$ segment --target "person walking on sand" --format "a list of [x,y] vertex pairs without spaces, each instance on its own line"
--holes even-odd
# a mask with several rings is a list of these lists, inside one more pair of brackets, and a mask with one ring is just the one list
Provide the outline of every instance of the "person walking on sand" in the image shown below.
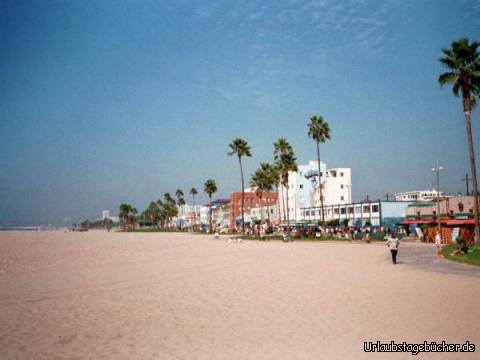
[[395,232],[394,232],[389,236],[387,238],[386,245],[388,246],[391,252],[393,265],[394,264],[396,264],[396,259],[400,242]]

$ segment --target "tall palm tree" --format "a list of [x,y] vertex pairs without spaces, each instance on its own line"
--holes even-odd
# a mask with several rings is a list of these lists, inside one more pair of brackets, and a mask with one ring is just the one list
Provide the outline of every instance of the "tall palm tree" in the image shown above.
[[289,175],[289,171],[294,172],[298,170],[298,168],[294,154],[293,149],[289,150],[291,151],[281,154],[278,160],[278,166],[280,171],[281,177],[281,182],[283,186],[286,190],[286,195],[287,217],[287,238],[290,234],[289,212],[288,189]]
[[226,155],[231,156],[236,155],[238,159],[239,163],[241,176],[242,194],[241,208],[242,222],[242,234],[246,233],[245,232],[244,215],[244,178],[241,158],[244,156],[251,157],[251,151],[250,147],[247,142],[243,139],[239,138],[235,138],[229,145],[230,150]]
[[217,187],[216,182],[212,179],[210,179],[205,182],[204,187],[204,191],[208,194],[209,200],[209,232],[213,231],[212,230],[212,211],[211,198],[213,193],[217,192]]
[[442,49],[444,56],[438,60],[446,66],[450,71],[440,75],[438,80],[441,86],[448,84],[453,84],[452,90],[455,96],[458,96],[460,91],[462,93],[463,107],[466,124],[466,128],[468,149],[472,179],[472,183],[474,202],[475,235],[474,236],[475,246],[480,247],[480,228],[478,202],[478,188],[475,157],[471,124],[471,111],[476,102],[476,98],[480,97],[480,55],[478,50],[480,46],[480,42],[476,41],[469,42],[468,38],[462,38],[451,43],[451,48]]
[[[285,138],[279,138],[274,144],[274,153],[273,151],[274,161],[276,162],[277,166],[281,156],[281,155],[289,152],[293,151],[292,147],[291,146]],[[284,222],[286,219],[286,212],[285,197],[283,192],[283,188],[280,188],[280,194],[282,198],[283,220]],[[278,173],[279,177],[277,184],[281,184],[281,176],[280,172]],[[280,210],[279,212],[279,218],[280,216]],[[280,198],[279,200],[278,199],[280,205]]]
[[322,221],[322,229],[326,228],[325,227],[325,220],[323,204],[323,194],[321,176],[320,147],[320,143],[324,143],[330,139],[330,128],[327,122],[323,118],[322,116],[312,116],[308,125],[308,136],[315,141],[316,145],[317,156],[318,166],[318,184],[320,192],[320,197]]
[[132,222],[132,216],[138,212],[136,208],[135,208],[129,204],[125,203],[122,203],[119,207],[119,217],[122,223],[124,232],[126,230],[126,226]]
[[190,195],[192,196],[193,212],[194,216],[193,217],[194,227],[195,229],[196,222],[196,218],[195,201],[195,197],[198,193],[197,189],[193,187],[192,187],[190,191]]

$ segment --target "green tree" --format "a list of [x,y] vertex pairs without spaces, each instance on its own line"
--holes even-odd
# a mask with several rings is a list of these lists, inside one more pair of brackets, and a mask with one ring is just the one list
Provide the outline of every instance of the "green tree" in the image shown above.
[[460,91],[462,95],[464,116],[465,116],[467,141],[471,172],[474,203],[475,235],[474,234],[475,246],[480,247],[480,228],[478,202],[478,188],[474,147],[472,135],[471,120],[472,107],[476,104],[476,100],[480,95],[480,57],[479,50],[480,42],[476,41],[469,42],[468,38],[462,38],[451,43],[451,47],[442,50],[444,56],[438,60],[450,70],[440,75],[438,80],[441,86],[451,84],[454,95],[459,96]]
[[325,218],[323,208],[323,188],[321,179],[322,177],[321,170],[320,147],[320,143],[324,143],[330,139],[330,128],[327,122],[323,118],[322,116],[312,116],[308,125],[308,136],[315,141],[316,145],[317,158],[318,164],[318,184],[320,193],[320,197],[322,221],[322,227],[324,230],[325,224]]
[[242,157],[246,156],[251,158],[251,150],[247,142],[240,138],[236,138],[228,145],[230,150],[226,155],[231,156],[236,155],[238,159],[240,168],[241,179],[242,193],[241,209],[242,223],[242,234],[246,233],[245,232],[244,215],[244,179],[242,163]]
[[205,182],[204,187],[204,191],[208,194],[209,200],[209,232],[213,231],[212,230],[212,207],[211,202],[212,194],[216,192],[217,192],[217,186],[214,180],[213,179],[209,179]]
[[[273,187],[276,180],[273,176],[277,175],[273,173],[274,168],[271,164],[267,163],[261,163],[259,168],[256,171],[251,177],[250,184],[251,187],[254,188],[257,195],[260,200],[261,216],[261,220],[263,223],[263,193],[271,191]],[[268,211],[267,211],[269,222],[270,220],[270,215]]]
[[286,193],[286,205],[287,209],[286,213],[287,221],[287,236],[291,235],[290,234],[290,222],[289,211],[288,190],[289,176],[289,172],[296,172],[298,169],[295,156],[292,148],[290,146],[290,150],[281,154],[277,161],[277,165],[279,169],[281,178],[281,183],[285,189]]
[[122,203],[119,207],[119,216],[124,232],[126,229],[128,224],[132,224],[134,220],[134,215],[138,213],[137,209],[126,203]]
[[[277,185],[281,184],[281,176],[280,172],[278,168],[278,163],[282,154],[294,151],[291,146],[285,138],[279,138],[274,144],[274,150],[273,154],[277,169],[278,176],[278,180]],[[283,221],[287,220],[286,219],[286,212],[285,197],[283,192],[283,188],[280,187],[279,199],[278,200],[280,205],[280,196],[281,197],[283,213]],[[281,217],[280,210],[279,212],[279,217]],[[278,185],[277,188],[278,190]]]

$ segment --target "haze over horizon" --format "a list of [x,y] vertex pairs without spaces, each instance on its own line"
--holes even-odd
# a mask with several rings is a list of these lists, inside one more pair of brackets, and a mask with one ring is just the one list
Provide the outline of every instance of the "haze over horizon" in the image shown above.
[[[0,2],[0,134],[0,225],[65,224],[99,217],[104,208],[115,214],[120,203],[127,202],[141,210],[168,192],[181,188],[190,204],[189,188],[196,187],[199,192],[197,204],[207,200],[202,186],[208,178],[216,179],[218,190],[214,197],[225,197],[241,188],[237,161],[226,156],[228,145],[234,137],[243,137],[251,146],[253,157],[244,160],[246,180],[261,162],[272,161],[273,142],[285,136],[293,146],[300,165],[316,158],[314,143],[307,136],[307,124],[311,115],[322,115],[332,128],[332,139],[321,146],[321,159],[330,167],[352,167],[353,200],[381,198],[388,193],[432,188],[436,175],[430,170],[438,160],[445,169],[441,174],[441,190],[455,195],[466,190],[462,178],[470,171],[461,100],[454,97],[450,87],[440,88],[437,77],[446,70],[439,62],[441,50],[463,35],[480,41],[480,0],[373,1],[295,0],[271,1],[75,1],[62,2],[32,1]],[[472,112],[473,135],[479,167],[480,109]]]

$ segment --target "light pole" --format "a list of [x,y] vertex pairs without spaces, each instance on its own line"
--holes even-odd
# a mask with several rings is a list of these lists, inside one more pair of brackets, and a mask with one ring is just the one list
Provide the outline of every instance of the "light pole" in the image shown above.
[[437,160],[436,167],[431,169],[433,170],[432,171],[436,172],[437,190],[437,215],[438,233],[440,234],[441,227],[440,226],[440,197],[439,178],[439,173],[444,169],[441,165],[440,167],[438,162]]

